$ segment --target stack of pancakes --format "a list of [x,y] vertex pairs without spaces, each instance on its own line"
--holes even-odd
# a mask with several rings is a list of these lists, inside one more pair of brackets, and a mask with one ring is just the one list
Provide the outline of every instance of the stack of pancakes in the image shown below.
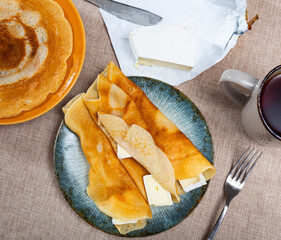
[[30,110],[41,104],[46,98],[49,93],[53,93],[57,91],[65,77],[67,69],[67,60],[71,54],[73,46],[72,29],[65,17],[62,9],[57,3],[51,0],[0,0],[0,118],[6,118],[16,116],[22,112]]

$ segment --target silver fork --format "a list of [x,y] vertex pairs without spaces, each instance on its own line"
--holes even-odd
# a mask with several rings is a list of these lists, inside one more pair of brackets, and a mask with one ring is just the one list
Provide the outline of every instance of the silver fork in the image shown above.
[[[227,178],[225,182],[226,202],[221,214],[215,225],[212,230],[207,239],[210,240],[214,239],[215,236],[224,218],[229,207],[230,203],[235,196],[239,193],[245,184],[245,181],[261,156],[263,152],[261,152],[257,157],[257,155],[259,151],[258,150],[251,156],[255,148],[253,148],[249,147],[242,156],[230,172],[227,177]],[[256,159],[252,165],[250,164],[252,163],[254,159]],[[240,162],[242,164],[239,166]],[[246,162],[248,164],[245,166]]]

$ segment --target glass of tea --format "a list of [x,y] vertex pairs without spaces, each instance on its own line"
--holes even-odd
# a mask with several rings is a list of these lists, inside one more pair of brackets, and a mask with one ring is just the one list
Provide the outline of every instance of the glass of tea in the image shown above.
[[234,102],[243,107],[242,112],[242,124],[245,131],[249,137],[260,144],[274,146],[281,146],[281,64],[273,69],[266,75],[264,79],[259,80],[259,79],[241,71],[233,69],[226,70],[222,75],[220,79],[220,86],[224,93]]

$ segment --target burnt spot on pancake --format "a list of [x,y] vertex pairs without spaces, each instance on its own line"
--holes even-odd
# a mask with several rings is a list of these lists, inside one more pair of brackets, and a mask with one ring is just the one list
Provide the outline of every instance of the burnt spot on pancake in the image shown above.
[[[0,22],[0,70],[7,70],[17,68],[23,60],[26,54],[27,54],[26,49],[26,42],[28,41],[29,45],[31,46],[31,50],[30,57],[31,58],[35,56],[39,47],[39,43],[34,28],[28,26],[24,24],[18,19],[13,19],[12,21],[4,20]],[[7,26],[12,22],[16,22],[20,24],[23,28],[25,32],[24,36],[17,36],[18,33],[13,33],[11,29]]]
[[73,36],[71,26],[65,17],[63,10],[58,3],[52,0],[0,0],[0,101],[0,118],[6,118],[16,116],[22,112],[31,110],[43,103],[49,94],[56,92],[64,80],[66,75],[68,66],[66,61],[72,53],[73,45]]
[[6,70],[15,68],[19,66],[25,55],[25,40],[22,38],[14,38],[10,33],[6,25],[5,21],[1,21],[3,22],[0,22],[0,70]]

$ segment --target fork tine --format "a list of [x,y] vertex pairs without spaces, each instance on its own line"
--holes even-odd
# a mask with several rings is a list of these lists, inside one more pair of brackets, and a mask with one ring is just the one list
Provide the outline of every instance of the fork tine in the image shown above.
[[245,173],[249,167],[251,163],[255,158],[255,157],[258,153],[260,151],[257,150],[248,162],[247,164],[240,175],[238,179],[238,182],[241,182],[243,178],[243,177],[245,174]]
[[248,160],[253,151],[254,151],[255,147],[254,146],[250,152],[249,152],[244,160],[238,169],[233,177],[234,180],[235,178],[235,181],[238,177],[241,171]]
[[258,161],[263,153],[264,152],[261,152],[253,164],[249,170],[246,174],[242,182],[242,184],[244,184],[247,178],[252,170],[255,166]]
[[229,174],[229,175],[231,178],[233,174],[236,170],[238,166],[244,157],[247,153],[251,147],[251,145],[244,153],[237,163],[235,165]]

